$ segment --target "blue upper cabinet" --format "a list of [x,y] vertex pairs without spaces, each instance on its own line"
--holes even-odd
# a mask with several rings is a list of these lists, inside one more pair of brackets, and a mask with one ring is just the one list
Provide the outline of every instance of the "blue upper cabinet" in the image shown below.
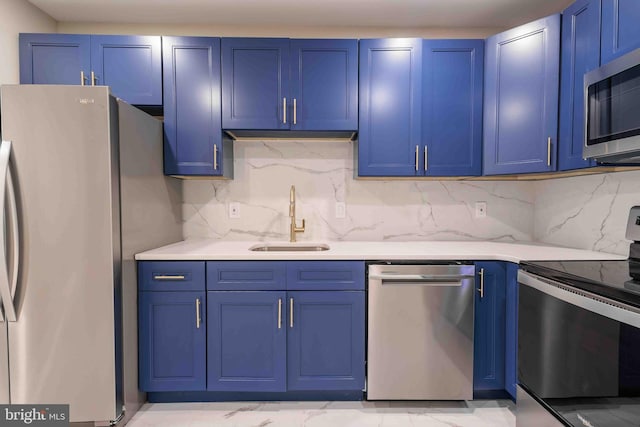
[[317,131],[334,130],[356,131],[358,127],[358,47],[357,40],[295,40],[290,41],[291,61],[291,115],[290,129],[295,130]]
[[422,91],[422,39],[399,38],[397,39],[372,39],[360,41],[359,62],[359,97],[360,101],[358,150],[358,176],[421,176],[424,168],[420,166],[421,151]]
[[206,389],[206,327],[205,292],[201,292],[139,292],[139,299],[139,382],[141,391],[202,391]]
[[54,84],[75,85],[90,84],[91,62],[90,48],[91,49],[90,35],[48,34],[32,34],[19,34],[20,70],[20,84]]
[[560,114],[558,156],[558,170],[568,170],[595,166],[595,162],[591,160],[584,160],[582,153],[584,142],[584,86],[583,79],[585,73],[598,67],[600,63],[600,0],[578,0],[565,10],[562,15],[562,33],[560,99]]
[[208,333],[207,346],[207,390],[214,391],[286,391],[286,368],[287,316],[286,293],[282,291],[239,291],[213,291],[208,293],[207,301],[209,317],[207,328]]
[[511,174],[554,171],[556,167],[556,157],[558,125],[558,114],[560,15],[553,15],[490,37],[486,41],[484,119],[484,175]]
[[484,40],[424,40],[423,49],[423,118],[422,122],[423,162],[424,174],[430,176],[476,176],[482,174],[482,115],[484,52]]
[[229,159],[232,149],[227,143],[223,144],[221,125],[220,64],[220,39],[199,37],[163,37],[164,101],[164,130],[165,134],[164,157],[164,167],[166,175],[209,175],[230,177],[232,173],[232,163]]
[[20,34],[20,80],[22,84],[67,84],[106,85],[110,87],[113,94],[131,104],[150,106],[162,105],[161,37],[157,36],[136,36],[41,34]]
[[110,87],[113,95],[121,98],[134,105],[162,105],[162,97],[161,38],[157,36],[121,36],[105,35],[103,36],[91,36],[91,62],[95,80],[95,85],[105,85]]
[[276,130],[289,128],[292,118],[289,112],[291,101],[289,93],[289,39],[247,38],[222,38],[222,125],[224,129]]
[[287,292],[289,313],[287,325],[288,333],[287,356],[288,372],[287,376],[288,390],[360,390],[364,389],[365,333],[365,299],[363,291],[321,291],[315,292],[305,291]]
[[477,397],[482,397],[481,393],[488,391],[497,391],[505,389],[505,336],[506,300],[506,264],[502,262],[476,262],[476,270],[477,274],[475,299],[474,346],[474,391]]
[[640,47],[640,11],[640,2],[637,0],[602,0],[602,20],[601,43],[601,59],[604,64],[619,56],[632,50]]

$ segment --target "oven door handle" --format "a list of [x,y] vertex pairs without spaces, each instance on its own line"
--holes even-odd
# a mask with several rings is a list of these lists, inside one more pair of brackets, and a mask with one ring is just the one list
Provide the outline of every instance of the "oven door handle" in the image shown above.
[[622,303],[576,288],[568,286],[556,281],[538,276],[534,274],[520,270],[518,273],[518,284],[525,285],[570,304],[603,316],[635,327],[640,328],[640,310]]

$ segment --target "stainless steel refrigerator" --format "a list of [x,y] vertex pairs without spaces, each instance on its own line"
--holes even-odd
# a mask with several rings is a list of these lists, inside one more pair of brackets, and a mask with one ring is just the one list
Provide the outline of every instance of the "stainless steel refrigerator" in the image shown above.
[[[2,87],[0,93],[2,144],[0,148],[0,210],[0,293],[2,299],[2,317],[0,321],[0,403],[27,404],[70,404],[70,421],[104,423],[119,419],[125,423],[145,399],[137,388],[137,305],[135,253],[181,239],[181,183],[162,174],[162,122],[111,96],[108,87],[17,85]],[[121,417],[125,405],[126,415]]]

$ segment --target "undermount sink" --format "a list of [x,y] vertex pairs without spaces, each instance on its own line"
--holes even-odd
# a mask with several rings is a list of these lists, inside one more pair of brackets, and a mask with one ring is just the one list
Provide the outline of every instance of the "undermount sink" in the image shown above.
[[265,243],[255,245],[249,248],[250,251],[281,252],[304,252],[325,251],[330,249],[329,245],[322,243]]

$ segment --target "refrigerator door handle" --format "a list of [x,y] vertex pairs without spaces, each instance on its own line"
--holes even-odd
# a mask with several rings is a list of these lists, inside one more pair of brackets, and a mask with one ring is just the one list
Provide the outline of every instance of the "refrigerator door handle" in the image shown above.
[[11,165],[11,160],[10,158],[7,174],[7,193],[9,204],[9,221],[11,229],[11,244],[12,262],[10,270],[9,268],[11,301],[10,301],[17,319],[17,309],[15,300],[16,296],[19,271],[20,251],[20,241],[18,217],[16,196],[12,170]]
[[[11,292],[9,274],[7,263],[7,252],[5,243],[7,239],[6,233],[7,213],[5,201],[5,192],[13,194],[12,190],[7,192],[8,179],[9,173],[9,163],[11,152],[11,141],[2,141],[0,148],[0,296],[2,299],[6,320],[12,322],[16,322],[16,313]],[[13,273],[17,278],[17,270],[14,269]],[[14,259],[18,256],[14,253]],[[15,217],[9,219],[13,219],[15,223]]]

